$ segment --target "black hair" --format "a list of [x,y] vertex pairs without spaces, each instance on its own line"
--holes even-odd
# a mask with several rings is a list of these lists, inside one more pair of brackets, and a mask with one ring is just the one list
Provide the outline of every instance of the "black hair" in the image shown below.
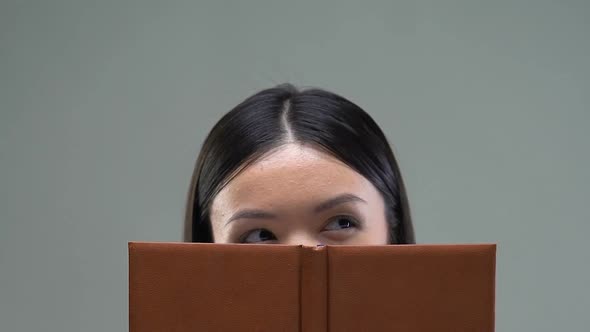
[[210,212],[212,201],[222,188],[243,169],[266,153],[279,146],[289,142],[308,144],[328,153],[343,162],[370,181],[381,194],[385,202],[390,244],[411,244],[415,242],[407,195],[397,162],[386,137],[372,118],[360,107],[339,95],[320,89],[299,90],[290,84],[284,84],[263,90],[247,98],[219,120],[205,139],[196,163],[188,196],[184,234],[185,242],[213,242]]

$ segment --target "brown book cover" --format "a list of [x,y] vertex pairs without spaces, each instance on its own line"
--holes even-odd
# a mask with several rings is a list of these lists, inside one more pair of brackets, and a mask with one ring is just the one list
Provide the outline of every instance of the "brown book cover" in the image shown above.
[[494,244],[448,245],[331,246],[183,243],[129,242],[129,332],[172,331],[176,332],[211,331],[300,331],[304,332],[345,331],[454,332],[462,331],[493,332],[495,310],[495,268],[496,248]]

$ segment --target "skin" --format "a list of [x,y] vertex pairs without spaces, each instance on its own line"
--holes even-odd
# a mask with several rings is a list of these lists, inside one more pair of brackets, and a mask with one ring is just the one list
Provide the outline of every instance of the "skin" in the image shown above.
[[245,169],[224,187],[213,200],[210,215],[214,239],[215,243],[255,243],[315,245],[319,244],[374,245],[387,245],[387,227],[383,197],[368,180],[345,164],[330,155],[308,146],[290,142],[272,151]]

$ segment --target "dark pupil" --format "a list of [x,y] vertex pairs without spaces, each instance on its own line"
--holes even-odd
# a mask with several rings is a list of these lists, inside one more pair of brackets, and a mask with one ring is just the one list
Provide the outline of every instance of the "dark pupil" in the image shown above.
[[344,227],[342,228],[347,228],[351,227],[351,224],[349,220],[345,219],[339,219],[339,226]]
[[260,241],[264,241],[271,240],[275,239],[272,237],[274,237],[272,233],[269,231],[264,229],[260,231]]

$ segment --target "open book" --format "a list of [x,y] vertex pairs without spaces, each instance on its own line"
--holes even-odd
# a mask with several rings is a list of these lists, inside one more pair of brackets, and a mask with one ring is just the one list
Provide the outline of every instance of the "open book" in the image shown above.
[[462,245],[319,246],[240,244],[129,242],[129,332],[250,331],[336,332],[351,331],[456,332],[494,332],[496,246],[492,244]]

